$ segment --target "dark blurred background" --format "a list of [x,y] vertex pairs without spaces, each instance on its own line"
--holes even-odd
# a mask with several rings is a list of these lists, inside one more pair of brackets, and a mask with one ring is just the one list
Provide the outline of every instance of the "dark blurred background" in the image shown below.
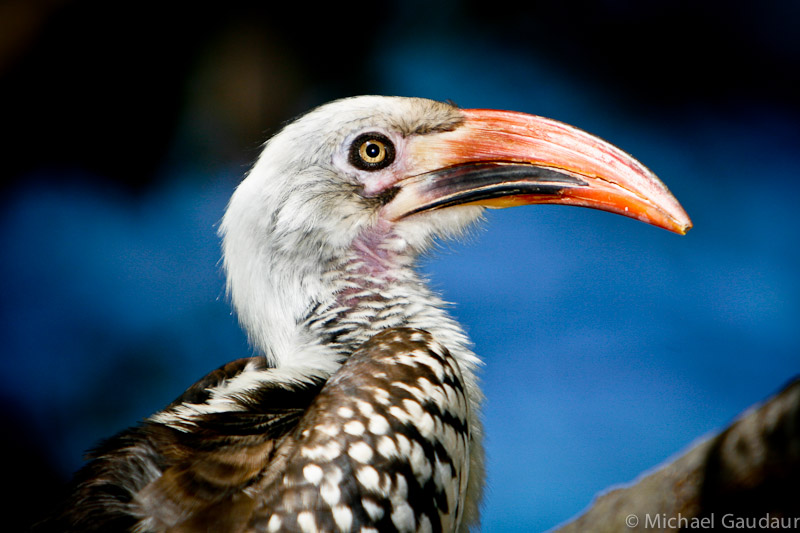
[[216,229],[227,200],[266,138],[291,117],[333,98],[368,93],[448,98],[465,107],[503,108],[550,116],[598,134],[637,156],[667,183],[696,223],[684,238],[606,213],[550,206],[490,212],[485,231],[426,260],[424,269],[464,323],[485,360],[488,484],[483,519],[483,531],[544,531],[576,514],[607,486],[628,482],[731,421],[742,410],[776,391],[800,370],[800,193],[800,3],[623,1],[494,3],[459,1],[442,2],[289,4],[258,2],[140,2],[133,4],[60,0],[6,0],[0,3],[0,120],[4,134],[0,239],[2,253],[2,419],[9,532],[34,519],[80,463],[85,449],[164,406],[204,373],[251,352],[225,300]]

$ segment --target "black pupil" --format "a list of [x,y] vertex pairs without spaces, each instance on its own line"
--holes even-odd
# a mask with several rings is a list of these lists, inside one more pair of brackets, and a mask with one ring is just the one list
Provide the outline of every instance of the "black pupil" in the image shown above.
[[380,155],[381,151],[380,146],[375,143],[369,143],[365,150],[366,155],[370,158],[376,158]]

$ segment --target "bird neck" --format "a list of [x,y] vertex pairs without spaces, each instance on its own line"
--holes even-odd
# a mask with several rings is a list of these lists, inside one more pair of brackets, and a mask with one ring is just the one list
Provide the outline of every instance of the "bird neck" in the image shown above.
[[426,330],[450,351],[459,363],[469,385],[476,385],[475,373],[480,362],[470,349],[471,343],[461,327],[445,310],[446,304],[427,287],[415,268],[418,250],[386,224],[374,223],[348,243],[340,247],[331,244],[331,238],[316,239],[301,232],[283,232],[279,239],[273,235],[278,229],[265,232],[259,225],[258,218],[226,215],[222,228],[225,271],[228,278],[228,290],[241,322],[256,350],[266,356],[271,365],[297,374],[326,379],[361,345],[380,331],[395,327],[410,327]]
[[[390,230],[373,228],[354,239],[347,249],[331,255],[327,260],[304,265],[297,257],[277,261],[275,251],[260,256],[270,258],[271,263],[259,265],[262,271],[244,275],[249,289],[244,296],[234,300],[243,323],[255,344],[277,367],[312,369],[321,374],[334,372],[342,362],[362,344],[382,330],[395,327],[411,327],[427,330],[456,357],[466,374],[473,376],[479,361],[470,348],[471,343],[461,327],[445,310],[446,304],[427,287],[415,268],[416,256],[404,241]],[[229,270],[229,283],[236,279],[230,276],[236,273]]]
[[347,255],[328,264],[322,275],[322,284],[326,289],[326,295],[315,303],[308,315],[299,326],[333,350],[341,360],[345,358],[362,344],[382,330],[397,327],[410,327],[428,330],[467,367],[466,371],[472,374],[478,361],[470,348],[470,342],[460,325],[445,311],[446,304],[429,289],[415,268],[415,256],[407,253],[402,240],[393,234],[371,232],[361,236],[354,241]]

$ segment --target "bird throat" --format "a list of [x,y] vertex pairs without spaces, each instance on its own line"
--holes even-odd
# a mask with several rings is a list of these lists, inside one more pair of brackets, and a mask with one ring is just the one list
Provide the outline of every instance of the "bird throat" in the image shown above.
[[371,233],[357,239],[346,257],[330,263],[323,273],[322,281],[328,292],[328,298],[315,303],[303,324],[315,336],[320,336],[325,344],[333,348],[345,358],[362,344],[383,329],[408,325],[424,296],[420,294],[419,282],[410,260],[391,248],[398,244],[392,242],[393,236],[383,240]]
[[329,296],[313,305],[302,324],[312,336],[320,339],[345,359],[362,344],[381,331],[396,327],[415,327],[428,330],[434,325],[432,333],[451,351],[471,354],[468,340],[460,327],[444,309],[446,305],[441,299],[429,290],[414,268],[414,257],[408,254],[402,239],[390,233],[364,233],[355,241],[346,257],[331,262],[323,272],[322,281]]

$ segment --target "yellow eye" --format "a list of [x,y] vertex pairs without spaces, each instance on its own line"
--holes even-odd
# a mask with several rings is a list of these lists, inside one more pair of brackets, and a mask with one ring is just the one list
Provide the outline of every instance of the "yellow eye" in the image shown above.
[[387,167],[394,161],[395,155],[395,149],[393,144],[389,138],[381,133],[373,132],[359,135],[352,143],[350,149],[349,161],[354,166],[363,170],[378,170]]
[[385,145],[379,140],[371,139],[362,143],[359,148],[359,155],[364,162],[370,164],[374,164],[381,163],[387,156],[387,150]]

